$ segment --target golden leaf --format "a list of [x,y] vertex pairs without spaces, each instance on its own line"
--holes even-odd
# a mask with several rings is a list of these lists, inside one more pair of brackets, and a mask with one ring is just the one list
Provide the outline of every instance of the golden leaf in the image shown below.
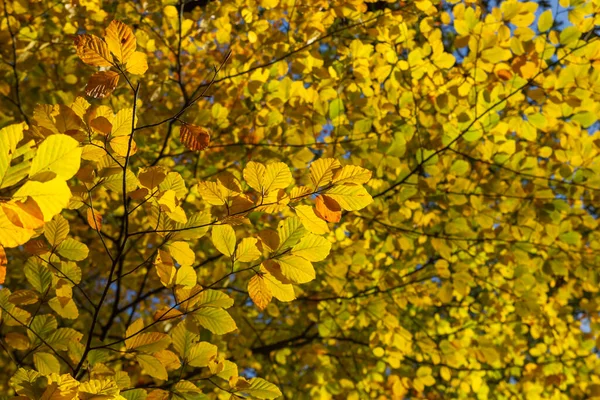
[[257,274],[249,281],[248,286],[248,292],[250,297],[259,309],[264,310],[270,302],[272,298],[272,294],[271,290],[269,286],[265,280],[262,275]]
[[113,65],[113,59],[108,46],[102,39],[94,35],[86,34],[78,35],[74,40],[77,54],[83,62],[89,65],[100,67],[108,67]]
[[105,30],[105,39],[109,49],[115,56],[119,62],[126,63],[135,51],[137,46],[136,42],[136,38],[132,30],[128,26],[121,22],[114,19]]

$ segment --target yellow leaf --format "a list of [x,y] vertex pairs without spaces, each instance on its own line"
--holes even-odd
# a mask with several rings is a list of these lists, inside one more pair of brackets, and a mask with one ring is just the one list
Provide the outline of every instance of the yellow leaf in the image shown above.
[[54,178],[59,178],[63,181],[69,179],[75,175],[79,169],[82,151],[78,141],[67,135],[63,134],[56,134],[47,137],[41,144],[31,163],[30,175],[34,180],[47,181]]
[[[120,110],[119,110],[115,116],[112,120],[112,137],[125,136],[130,136],[135,125],[133,122],[133,108],[125,108]],[[136,118],[136,124],[137,122],[137,116]]]
[[144,53],[137,51],[132,54],[132,55],[126,65],[126,71],[135,75],[142,75],[148,70],[147,55]]
[[4,247],[11,248],[16,247],[25,243],[32,237],[35,232],[33,229],[27,229],[18,227],[13,224],[6,215],[2,208],[0,206],[0,245]]
[[101,71],[96,73],[90,77],[86,86],[85,91],[88,96],[95,98],[104,98],[110,95],[118,85],[119,78],[119,74],[113,71]]
[[6,334],[4,339],[9,346],[15,349],[20,350],[27,350],[30,345],[30,341],[28,337],[24,335],[14,332],[10,332]]
[[207,129],[199,126],[188,124],[183,124],[180,129],[180,140],[184,146],[191,150],[195,151],[199,151],[205,149],[209,145],[210,141],[210,135]]
[[181,265],[186,265],[190,266],[194,263],[195,259],[195,254],[187,242],[180,241],[176,241],[168,244],[166,246],[171,256]]
[[310,232],[317,234],[323,234],[329,232],[329,228],[324,220],[318,217],[314,212],[313,207],[306,205],[299,205],[294,208],[304,227]]
[[155,357],[164,365],[167,370],[175,370],[181,368],[181,362],[179,358],[176,354],[169,350],[163,350],[156,352],[152,355]]
[[240,388],[239,392],[245,393],[249,395],[253,398],[264,399],[275,399],[283,395],[282,394],[278,387],[271,383],[261,378],[253,378],[248,381],[249,386]]
[[227,189],[218,182],[210,182],[199,182],[197,186],[198,192],[203,199],[207,202],[212,205],[221,205],[225,204],[227,196]]
[[157,358],[150,355],[142,354],[136,355],[136,359],[146,374],[151,376],[157,379],[164,380],[168,380],[168,374],[165,367]]
[[202,292],[198,297],[198,304],[204,307],[224,308],[226,309],[231,307],[234,303],[233,299],[226,294],[216,290],[207,289]]
[[142,319],[141,318],[136,320],[127,328],[125,333],[125,337],[130,337],[138,332],[140,332],[144,327],[144,323]]
[[75,43],[77,54],[83,62],[89,65],[100,67],[108,67],[113,65],[113,58],[106,42],[94,35],[86,34],[76,36],[74,43]]
[[295,255],[300,256],[310,261],[315,262],[324,260],[329,254],[331,247],[331,242],[321,236],[309,233],[301,239],[299,243],[292,248],[292,254]]
[[554,22],[553,14],[551,9],[549,9],[545,11],[539,16],[538,23],[538,28],[539,32],[545,32],[549,30],[552,26]]
[[176,271],[173,260],[169,254],[165,251],[159,250],[158,254],[154,263],[155,268],[158,276],[162,284],[166,287],[170,287],[172,284],[175,277]]
[[294,255],[285,255],[274,260],[280,265],[282,274],[291,281],[298,284],[310,282],[315,278],[315,271],[311,262],[301,257]]
[[233,256],[235,250],[236,238],[234,229],[229,225],[223,224],[225,225],[217,225],[212,228],[212,233],[211,237],[213,244],[218,251],[225,255],[229,257]]
[[132,31],[128,26],[121,22],[116,20],[113,20],[106,29],[104,37],[109,49],[115,56],[119,62],[126,63],[135,51],[137,45],[136,42],[136,38]]
[[189,265],[182,265],[177,271],[175,284],[187,287],[192,287],[196,285],[197,281],[197,276],[195,271],[193,267]]
[[261,256],[261,253],[256,246],[258,240],[254,238],[244,238],[237,247],[235,254],[235,260],[242,262],[249,262],[253,261],[257,259]]
[[373,199],[363,186],[347,185],[336,185],[327,191],[325,194],[338,202],[342,209],[350,211],[359,210],[372,203]]
[[267,193],[273,190],[280,189],[285,189],[291,184],[293,179],[289,167],[285,163],[279,162],[274,162],[267,165],[263,183],[264,193]]
[[144,333],[139,333],[130,338],[125,340],[125,345],[127,350],[135,350],[139,352],[146,352],[153,353],[164,349],[169,346],[171,341],[169,336],[167,334],[158,332],[142,332]]
[[287,302],[294,300],[296,298],[296,294],[294,292],[294,286],[288,283],[282,283],[276,278],[272,275],[267,273],[263,273],[263,278],[271,291],[271,293],[276,299],[280,301]]
[[218,349],[217,346],[207,342],[200,342],[193,345],[186,354],[185,358],[190,366],[195,367],[204,367],[208,366],[209,362],[212,358],[216,357]]
[[332,181],[334,185],[345,184],[354,184],[359,185],[367,183],[371,178],[371,171],[365,169],[360,167],[351,165],[347,165],[336,171],[333,176]]
[[[108,379],[100,380],[93,379],[86,382],[81,383],[79,387],[79,398],[84,400],[109,399],[119,394],[119,388],[116,383],[112,380]],[[95,395],[101,395],[99,396],[89,396],[90,394]]]
[[162,210],[166,212],[169,217],[176,222],[185,223],[187,222],[187,217],[184,211],[179,204],[179,202],[176,197],[177,195],[174,190],[167,190],[161,194],[158,200],[158,204],[160,205]]
[[2,128],[0,131],[0,184],[4,181],[7,171],[14,156],[17,145],[23,138],[23,130],[24,124],[15,124]]
[[237,329],[237,326],[235,322],[228,312],[220,308],[202,307],[194,313],[194,318],[199,324],[213,333],[219,335],[225,334],[233,331]]
[[250,297],[259,309],[264,310],[271,300],[273,296],[269,284],[265,280],[262,275],[257,274],[251,278],[248,284],[248,292]]
[[338,160],[331,158],[322,158],[313,162],[310,167],[311,180],[315,188],[316,189],[320,187],[331,183],[333,176],[335,170],[341,167],[341,166]]
[[64,208],[66,208],[71,197],[71,192],[64,180],[57,178],[50,181],[43,182],[27,181],[14,195],[14,197],[23,201],[27,197],[31,197],[38,205],[44,217],[45,222],[49,221],[52,217],[60,212]]
[[258,162],[250,161],[246,166],[243,171],[243,175],[244,179],[248,185],[253,189],[261,193],[263,193],[264,186],[263,182],[265,177],[266,169],[264,165]]

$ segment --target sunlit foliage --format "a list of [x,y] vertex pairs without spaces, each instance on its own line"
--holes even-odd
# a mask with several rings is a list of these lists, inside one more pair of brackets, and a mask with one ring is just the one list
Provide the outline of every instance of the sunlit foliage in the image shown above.
[[600,139],[600,1],[465,1],[263,0],[231,1],[1,0],[0,13],[0,393],[25,399],[205,399],[250,398],[325,399],[486,398],[569,399],[600,398],[598,267],[599,263]]

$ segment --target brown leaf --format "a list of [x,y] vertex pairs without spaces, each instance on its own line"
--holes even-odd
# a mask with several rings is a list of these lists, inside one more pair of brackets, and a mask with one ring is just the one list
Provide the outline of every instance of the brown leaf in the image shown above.
[[166,177],[166,172],[165,168],[158,166],[146,168],[138,174],[138,178],[142,186],[143,186],[149,189],[153,189],[163,182]]
[[180,139],[183,144],[189,149],[195,151],[199,151],[205,149],[209,145],[210,139],[210,135],[208,131],[204,128],[195,125],[187,124],[182,124],[180,132]]
[[101,133],[101,134],[108,135],[112,130],[112,125],[110,121],[105,117],[104,116],[100,116],[90,121],[90,126],[95,130]]
[[108,96],[113,92],[117,85],[119,80],[119,74],[113,71],[102,71],[98,72],[90,77],[86,86],[85,91],[88,96],[96,98],[104,98]]

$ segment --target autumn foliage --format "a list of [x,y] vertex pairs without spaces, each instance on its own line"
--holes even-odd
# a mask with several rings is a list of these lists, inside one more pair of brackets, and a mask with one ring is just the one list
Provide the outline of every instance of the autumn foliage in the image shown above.
[[0,395],[39,400],[96,399],[331,399],[480,398],[575,399],[600,398],[599,232],[600,160],[600,1],[588,0],[475,2],[330,0],[309,2],[290,0],[225,1],[2,0],[0,12]]

